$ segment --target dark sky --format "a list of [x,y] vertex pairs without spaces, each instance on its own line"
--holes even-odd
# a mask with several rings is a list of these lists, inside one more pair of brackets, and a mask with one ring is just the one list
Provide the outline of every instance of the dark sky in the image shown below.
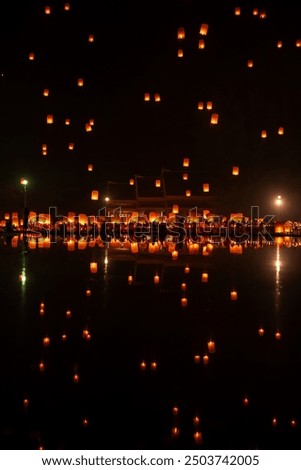
[[[200,173],[200,188],[204,178],[210,181],[212,194],[218,197],[217,212],[241,210],[249,214],[251,205],[260,205],[262,212],[274,213],[273,199],[278,194],[282,194],[285,204],[285,215],[301,219],[301,134],[300,130],[301,80],[301,48],[296,48],[296,40],[301,38],[301,5],[293,1],[247,2],[187,0],[165,1],[130,1],[70,0],[70,12],[64,11],[64,1],[39,2],[30,0],[18,7],[12,2],[1,11],[1,141],[0,210],[19,210],[22,206],[22,192],[19,182],[22,176],[29,178],[28,199],[30,209],[45,212],[49,206],[57,206],[59,211],[96,212],[102,202],[92,203],[90,199],[91,189],[98,189],[103,199],[107,180],[126,182],[136,174],[158,177],[161,168],[181,170],[183,157],[190,157],[190,171]],[[211,100],[219,117],[219,125],[210,125],[210,111],[197,111],[197,102]],[[205,50],[198,50],[199,30],[201,23],[209,23]],[[162,102],[145,103],[143,97],[145,92],[160,93]],[[262,21],[251,13],[255,7],[266,10],[267,18]],[[96,121],[92,133],[85,133],[85,124],[91,117]],[[177,40],[177,28],[185,27],[186,37],[184,41]],[[240,166],[240,177],[234,178],[231,174],[232,165]],[[54,126],[46,126],[46,114],[54,114]],[[48,144],[48,156],[42,156],[41,145]],[[76,86],[79,76],[85,78],[84,88]],[[241,17],[234,16],[234,7],[241,5]],[[52,6],[51,15],[44,15],[44,5]],[[267,130],[268,138],[264,140],[259,136],[263,128]],[[42,97],[43,88],[50,88],[50,97]],[[247,59],[254,59],[254,68],[247,69]],[[95,43],[88,43],[88,34],[95,34]],[[181,47],[185,56],[179,60],[176,52]],[[284,126],[284,136],[277,135],[278,126]],[[34,51],[36,60],[28,61],[28,53]],[[86,170],[89,163],[95,165],[92,174]],[[68,142],[75,142],[74,151],[68,150]],[[64,119],[71,118],[71,126],[64,126]],[[283,41],[282,50],[275,47],[279,40]]]

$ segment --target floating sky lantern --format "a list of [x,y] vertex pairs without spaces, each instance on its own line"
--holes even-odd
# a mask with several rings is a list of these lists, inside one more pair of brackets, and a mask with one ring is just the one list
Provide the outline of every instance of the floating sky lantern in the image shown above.
[[237,176],[239,175],[239,167],[237,166],[233,166],[232,169],[232,175]]
[[190,197],[191,195],[191,190],[189,189],[188,188],[185,192],[186,197]]
[[173,250],[171,254],[173,260],[177,260],[178,258],[178,251],[177,250]]
[[177,39],[181,40],[185,39],[185,29],[183,27],[179,27],[177,33]]
[[276,331],[275,336],[276,340],[280,340],[281,338],[281,333],[278,329],[278,331]]
[[157,363],[155,361],[151,362],[151,366],[150,364],[151,370],[155,371],[156,369],[157,371]]
[[150,100],[150,93],[145,93],[144,96],[144,101],[145,101],[149,102]]
[[91,193],[91,200],[98,200],[99,198],[99,191],[97,190],[93,190]]
[[135,180],[134,179],[130,179],[129,181],[129,185],[134,186],[135,182]]
[[197,431],[193,434],[194,440],[197,444],[201,444],[203,441],[202,433],[199,431]]
[[86,296],[89,297],[90,297],[92,293],[90,289],[87,289],[86,292]]
[[186,181],[187,179],[188,181],[188,173],[183,173],[182,179]]
[[183,161],[183,167],[189,167],[190,162],[189,158],[184,158]]
[[189,266],[185,266],[184,271],[185,274],[189,274],[190,272],[190,267]]
[[43,339],[43,345],[47,347],[50,345],[50,341],[51,342],[49,337],[47,336],[46,335]]
[[162,180],[158,179],[156,180],[155,181],[155,187],[160,188],[161,186],[161,181]]
[[205,49],[205,41],[204,39],[200,39],[198,42],[198,48],[202,50]]
[[90,265],[90,271],[92,274],[96,274],[98,271],[98,263],[96,262],[91,262]]
[[243,400],[243,402],[244,406],[248,406],[249,405],[249,401],[248,397],[244,397]]
[[173,415],[176,416],[179,414],[179,408],[176,406],[174,406],[172,410]]
[[181,306],[183,307],[187,307],[188,303],[188,301],[186,297],[182,297],[184,298],[181,298]]
[[278,135],[284,135],[284,128],[283,127],[279,127],[278,130]]
[[283,42],[281,41],[277,41],[277,47],[278,49],[283,47]]
[[253,12],[253,16],[258,16],[259,15],[259,11],[258,8],[254,8],[252,14]]
[[213,125],[217,125],[219,120],[219,115],[216,113],[215,113],[211,115],[211,118],[210,123]]
[[263,328],[259,328],[258,331],[259,336],[261,336],[261,338],[264,334],[264,329]]
[[78,87],[83,87],[84,85],[84,79],[82,78],[78,78],[77,83]]
[[209,183],[204,183],[203,186],[203,192],[209,192],[210,191],[210,187]]
[[74,373],[73,376],[73,382],[77,384],[78,382],[79,384],[79,374],[78,373]]
[[133,284],[133,276],[132,275],[128,275],[128,284],[131,285]]
[[265,139],[266,137],[267,139],[267,131],[266,130],[262,130],[261,133],[261,138]]
[[66,316],[69,320],[72,316],[72,314],[71,310],[67,310],[66,312]]
[[44,10],[45,14],[46,15],[50,15],[51,13],[51,7],[49,6],[45,6]]
[[238,297],[238,294],[236,290],[232,290],[230,293],[230,298],[232,301],[236,301]]
[[35,59],[35,53],[34,52],[30,52],[29,55],[29,57],[28,57],[30,61],[34,61]]
[[48,97],[49,95],[49,89],[44,89],[43,92],[43,96]]
[[203,110],[204,108],[204,104],[201,100],[199,103],[198,101],[198,110]]
[[207,343],[208,351],[208,352],[212,354],[213,353],[215,353],[215,342],[211,340]]
[[241,8],[239,7],[235,7],[234,11],[234,15],[236,16],[240,16],[241,14]]
[[202,283],[207,283],[208,281],[208,273],[202,273],[202,278],[201,276]]
[[251,60],[250,58],[247,62],[247,67],[249,68],[253,68],[253,64],[254,66],[253,61],[252,58]]
[[179,212],[179,206],[175,204],[172,206],[172,213],[174,214],[178,214]]
[[200,355],[195,355],[194,358],[194,362],[197,364],[199,364],[201,359]]
[[276,425],[277,427],[278,421],[276,417],[273,417],[272,422],[272,424],[275,428]]
[[44,372],[45,370],[45,363],[42,361],[40,361],[39,366],[39,370],[40,372]]
[[93,34],[90,34],[88,37],[88,41],[89,43],[93,43],[95,38]]
[[133,254],[137,254],[139,250],[138,245],[138,243],[136,242],[131,242],[131,251]]
[[146,368],[146,364],[145,361],[142,361],[140,364],[140,368],[143,372]]
[[187,284],[186,283],[182,283],[181,285],[181,289],[182,291],[186,291],[187,287]]
[[296,42],[296,47],[299,48],[301,47],[301,39],[298,39]]
[[72,142],[71,141],[68,145],[68,149],[70,150],[74,150],[74,143]]
[[71,122],[69,118],[66,118],[65,121],[65,125],[69,126]]
[[82,421],[83,426],[86,427],[89,425],[89,420],[86,418],[85,417]]
[[172,433],[172,437],[174,438],[178,438],[180,434],[180,430],[179,428],[175,426],[174,428],[173,426],[171,433]]
[[203,36],[206,36],[208,32],[209,26],[208,24],[201,24],[201,25],[200,29],[199,34]]
[[70,11],[70,3],[65,3],[64,6],[64,10],[66,11]]
[[89,172],[92,172],[93,170],[93,164],[88,164],[88,167],[87,168]]
[[204,365],[208,365],[209,361],[209,357],[207,354],[203,356],[203,363]]
[[89,122],[85,124],[85,128],[86,132],[92,132],[92,130],[93,130],[91,125]]
[[178,49],[177,53],[177,57],[179,58],[183,58],[184,54],[183,49]]
[[213,105],[212,101],[207,101],[206,105],[206,109],[208,110],[212,110],[213,109]]
[[154,278],[154,284],[158,285],[160,283],[160,279],[159,275],[155,275]]
[[53,115],[47,115],[46,118],[46,123],[50,125],[54,123],[52,122],[54,122]]
[[259,18],[262,19],[266,19],[267,15],[265,10],[260,10],[259,13]]
[[160,102],[161,101],[161,97],[159,93],[155,93],[154,96],[154,101],[156,102]]

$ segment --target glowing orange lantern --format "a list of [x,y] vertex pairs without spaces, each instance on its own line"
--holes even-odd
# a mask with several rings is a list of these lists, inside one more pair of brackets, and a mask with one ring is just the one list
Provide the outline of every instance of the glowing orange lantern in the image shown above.
[[212,114],[210,122],[211,124],[216,125],[218,124],[219,116],[219,115],[215,113],[213,114]]
[[44,10],[46,15],[50,15],[51,13],[51,7],[49,6],[45,6],[45,9]]
[[92,290],[88,289],[86,291],[86,296],[89,297],[91,296],[91,291]]
[[232,169],[232,175],[237,176],[239,175],[239,167],[237,166],[233,166]]
[[196,431],[194,434],[194,439],[197,444],[201,444],[203,442],[202,433],[200,431]]
[[191,195],[191,190],[187,189],[185,193],[186,197],[190,197]]
[[275,416],[272,420],[273,427],[274,426],[278,425],[277,424],[277,419]]
[[160,279],[159,275],[155,275],[154,278],[154,284],[158,285],[160,283]]
[[49,346],[50,344],[50,338],[47,336],[43,338],[43,345],[45,346]]
[[278,41],[277,44],[277,48],[282,48],[283,44],[283,42],[282,41]]
[[144,96],[144,101],[150,101],[150,94],[149,93],[145,93]]
[[143,360],[140,364],[140,368],[141,370],[145,370],[146,368],[146,364]]
[[186,283],[182,283],[181,285],[181,289],[182,291],[186,291],[187,287]]
[[189,274],[190,273],[190,269],[189,266],[185,266],[184,271],[185,274]]
[[183,58],[184,54],[183,49],[179,49],[177,53],[178,58]]
[[172,213],[174,214],[178,214],[179,212],[179,206],[174,204],[172,207]]
[[89,164],[87,168],[89,172],[92,172],[93,170],[93,164]]
[[172,254],[172,259],[175,260],[179,259],[178,258],[178,251],[174,250],[173,252],[172,250],[171,256]]
[[72,316],[71,310],[67,310],[66,312],[66,316],[67,318],[71,318]]
[[204,183],[203,186],[203,192],[209,192],[210,188],[210,187],[209,183]]
[[184,158],[183,161],[183,167],[189,167],[190,162],[189,158]]
[[253,11],[253,16],[258,16],[259,14],[259,10],[256,8],[254,8]]
[[45,364],[42,360],[39,364],[39,368],[40,372],[44,372],[45,368]]
[[296,47],[299,47],[297,48],[301,47],[301,41],[299,38],[296,42]]
[[177,34],[177,38],[181,40],[184,39],[185,39],[185,29],[183,27],[179,27],[181,28],[178,28]]
[[161,186],[161,180],[157,179],[155,182],[155,187],[160,188]]
[[278,135],[284,135],[284,128],[283,127],[279,127],[278,130]]
[[23,404],[24,408],[27,408],[29,404],[29,401],[26,397],[23,401]]
[[181,306],[183,307],[187,307],[188,303],[188,302],[187,298],[183,297],[182,299],[181,297]]
[[134,179],[130,179],[129,183],[132,187],[135,183]]
[[139,250],[138,247],[138,243],[136,242],[131,242],[131,252],[135,254],[137,254]]
[[212,101],[207,101],[206,105],[206,109],[208,110],[212,110],[213,106],[213,105]]
[[88,42],[90,43],[94,42],[94,38],[95,39],[93,34],[90,34],[88,37]]
[[236,301],[238,297],[237,291],[234,291],[234,290],[230,292],[230,297],[232,301]]
[[53,115],[47,115],[46,119],[46,123],[49,124],[53,124]]
[[282,339],[281,338],[281,332],[279,331],[278,330],[275,334],[275,338],[278,340]]
[[85,126],[86,133],[87,132],[92,132],[93,128],[92,130],[92,127],[90,123],[86,123]]
[[263,336],[264,334],[264,329],[263,328],[259,328],[258,332],[259,336]]
[[172,412],[174,416],[177,416],[179,413],[179,409],[176,405],[174,408],[173,406]]
[[155,95],[154,93],[154,98],[155,102],[160,102],[161,100],[160,94],[156,93]]
[[183,178],[182,176],[183,180],[188,180],[188,173],[183,173]]
[[209,356],[208,355],[204,355],[203,358],[203,363],[204,365],[208,365],[209,361]]
[[98,266],[97,262],[91,262],[90,265],[90,272],[94,274],[98,272]]
[[83,78],[79,78],[77,82],[78,87],[83,87],[84,85],[84,79]]
[[195,355],[194,358],[194,362],[197,364],[201,363],[200,362],[200,356],[199,355]]
[[263,138],[267,138],[267,131],[266,130],[262,130],[261,133],[261,137]]
[[261,10],[259,13],[259,18],[262,19],[266,19],[267,15],[265,10]]
[[207,283],[208,281],[208,273],[202,273],[202,283]]
[[249,400],[248,397],[245,397],[243,400],[243,404],[246,406],[250,405],[249,404]]
[[29,59],[30,61],[34,61],[35,59],[35,55],[32,51],[30,54],[29,52]]
[[198,43],[198,48],[201,49],[205,49],[205,43],[204,39],[200,39]]
[[252,61],[251,59],[247,61],[247,67],[249,68],[253,68],[253,59]]
[[87,418],[84,418],[82,422],[84,427],[87,427],[89,423],[89,422]]
[[157,368],[157,363],[156,362],[152,362],[151,365],[151,370],[155,371]]
[[70,150],[74,150],[74,143],[70,142],[72,143],[69,143],[68,148]]
[[178,427],[173,427],[172,430],[172,437],[175,438],[179,437],[180,433],[180,431]]
[[241,14],[241,8],[239,7],[235,7],[234,14],[236,16],[240,16]]
[[134,276],[130,275],[128,277],[128,284],[131,285],[133,284],[133,277]]
[[203,110],[204,108],[204,104],[201,100],[201,102],[198,102],[198,110]]
[[65,125],[69,126],[71,121],[69,120],[71,119],[67,118],[65,120]]
[[44,89],[43,92],[43,96],[48,97],[49,95],[49,89]]
[[70,11],[70,3],[65,3],[64,8],[65,11]]
[[199,34],[205,36],[207,35],[209,26],[207,25],[209,24],[202,24],[200,28]]
[[97,190],[93,190],[91,194],[91,200],[98,200],[99,198],[99,192]]
[[74,383],[78,383],[79,381],[79,375],[76,373],[74,373],[73,377],[73,381]]
[[215,342],[211,340],[207,343],[208,348],[208,352],[211,353],[215,353]]

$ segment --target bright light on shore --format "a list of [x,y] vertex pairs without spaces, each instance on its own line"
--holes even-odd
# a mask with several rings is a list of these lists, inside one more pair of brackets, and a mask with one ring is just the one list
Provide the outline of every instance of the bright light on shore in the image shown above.
[[275,202],[277,206],[281,206],[283,202],[282,200],[282,196],[280,195],[278,195],[275,201]]
[[25,186],[28,184],[28,180],[27,179],[22,177],[20,181],[21,184]]

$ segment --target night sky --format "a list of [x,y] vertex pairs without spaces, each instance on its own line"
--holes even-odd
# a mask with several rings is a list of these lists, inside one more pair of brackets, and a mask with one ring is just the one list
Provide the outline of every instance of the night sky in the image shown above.
[[[243,211],[249,214],[251,205],[259,205],[263,214],[276,211],[273,202],[276,195],[281,194],[285,203],[282,216],[301,220],[301,134],[300,130],[301,80],[301,47],[296,47],[296,41],[301,38],[301,5],[296,2],[281,1],[259,2],[219,2],[197,0],[104,2],[99,0],[70,0],[70,11],[64,11],[64,1],[39,2],[30,0],[19,6],[12,2],[1,11],[1,54],[0,58],[1,88],[1,136],[0,211],[22,210],[21,176],[28,178],[28,203],[30,211],[47,212],[49,206],[57,206],[59,212],[75,211],[96,214],[106,193],[106,181],[126,182],[136,174],[158,177],[161,169],[182,170],[183,157],[190,157],[190,171],[200,173],[200,187],[205,177],[210,182],[212,195],[217,197],[217,212]],[[198,111],[198,101],[213,101],[213,111],[219,114],[218,126],[210,125],[211,111]],[[204,50],[198,50],[199,31],[201,23],[209,23]],[[89,199],[92,189],[100,190],[100,200],[95,203]],[[266,11],[267,19],[261,19],[252,13],[254,8]],[[178,27],[185,27],[186,40],[177,40]],[[85,132],[85,125],[92,117],[95,121],[92,132]],[[231,176],[232,165],[240,166],[240,177]],[[46,125],[47,114],[54,114],[54,125]],[[161,103],[154,103],[153,93],[160,93]],[[150,103],[143,102],[146,91],[152,96]],[[234,16],[235,6],[241,6],[241,16]],[[41,156],[44,142],[48,147],[47,156]],[[178,48],[184,49],[184,58],[177,58]],[[45,15],[44,5],[51,6],[51,15]],[[77,87],[78,78],[84,78],[84,87]],[[284,136],[277,135],[279,126],[284,127]],[[267,130],[267,139],[260,138],[262,129]],[[247,68],[248,59],[253,59],[254,68]],[[28,60],[30,51],[35,53],[35,61]],[[88,42],[89,33],[96,37],[93,43]],[[49,97],[42,96],[45,88],[50,89]],[[86,166],[94,164],[94,172],[88,172]],[[69,141],[74,143],[74,151],[68,150]],[[64,125],[65,118],[70,118],[71,126]],[[282,49],[277,48],[277,41],[283,41]]]

